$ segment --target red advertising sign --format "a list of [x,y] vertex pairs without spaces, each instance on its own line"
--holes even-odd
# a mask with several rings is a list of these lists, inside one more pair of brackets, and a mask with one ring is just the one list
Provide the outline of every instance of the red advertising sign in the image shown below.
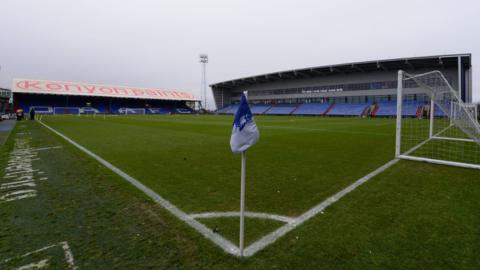
[[120,86],[101,85],[97,84],[55,81],[24,79],[13,79],[12,93],[50,94],[63,95],[96,96],[122,98],[156,99],[165,100],[180,100],[195,101],[197,100],[194,95],[189,92],[174,90],[163,90],[152,88],[144,88]]

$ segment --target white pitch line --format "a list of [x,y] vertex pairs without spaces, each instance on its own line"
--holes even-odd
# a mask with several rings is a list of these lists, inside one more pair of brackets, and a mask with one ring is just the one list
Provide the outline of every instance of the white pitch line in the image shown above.
[[[250,218],[267,219],[288,223],[295,221],[295,218],[280,215],[263,213],[251,212],[245,212],[245,216]],[[232,211],[230,212],[211,212],[203,213],[191,214],[190,217],[195,219],[210,218],[234,217],[239,217],[241,213]]]
[[342,190],[309,210],[297,218],[292,222],[285,225],[281,227],[275,231],[263,237],[259,240],[253,243],[244,250],[244,256],[251,256],[271,244],[284,235],[318,214],[326,208],[340,199],[355,189],[375,176],[379,174],[398,162],[400,159],[394,159],[385,164],[374,171],[359,179],[352,184]]
[[16,270],[24,270],[39,269],[44,268],[48,266],[48,263],[49,259],[44,259],[42,260],[41,260],[36,263],[31,263],[20,267],[15,269]]
[[199,222],[195,220],[171,203],[137,180],[94,153],[74,141],[66,136],[40,121],[39,123],[68,142],[96,160],[103,165],[124,179],[143,192],[157,203],[167,210],[172,214],[189,225],[215,244],[220,247],[226,252],[236,256],[239,256],[239,248],[229,241],[214,232]]
[[16,258],[23,258],[43,251],[54,247],[61,246],[64,251],[65,260],[69,266],[70,269],[78,269],[75,265],[74,258],[70,248],[68,244],[68,242],[64,241],[65,242],[61,242],[44,247],[24,254],[18,257],[15,257],[4,260],[3,263],[6,263]]
[[47,147],[35,148],[31,148],[31,150],[36,151],[40,151],[54,149],[59,149],[64,147],[60,146],[53,146],[51,147]]

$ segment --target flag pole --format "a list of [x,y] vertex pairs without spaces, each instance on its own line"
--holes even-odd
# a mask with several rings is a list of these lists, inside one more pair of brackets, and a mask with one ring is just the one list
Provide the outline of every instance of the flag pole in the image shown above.
[[244,224],[245,192],[245,185],[246,163],[246,151],[242,151],[241,172],[241,184],[240,205],[240,237],[239,242],[240,256],[243,257],[244,245]]

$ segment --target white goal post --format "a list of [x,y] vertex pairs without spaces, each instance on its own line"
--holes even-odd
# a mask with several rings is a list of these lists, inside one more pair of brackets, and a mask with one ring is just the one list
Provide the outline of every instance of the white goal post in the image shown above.
[[397,114],[396,145],[395,154],[397,158],[470,168],[480,169],[480,125],[475,116],[477,109],[473,109],[469,104],[465,104],[460,98],[458,91],[453,88],[440,71],[434,71],[413,75],[400,70],[398,74],[397,97]]

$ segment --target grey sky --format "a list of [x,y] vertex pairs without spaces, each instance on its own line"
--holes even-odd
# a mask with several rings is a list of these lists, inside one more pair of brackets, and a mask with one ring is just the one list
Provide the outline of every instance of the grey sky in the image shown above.
[[0,0],[0,86],[10,88],[12,77],[59,80],[189,90],[199,97],[201,76],[198,53],[208,53],[210,58],[207,74],[209,83],[257,74],[289,69],[365,60],[456,53],[472,53],[474,70],[474,98],[480,102],[480,37],[480,1],[446,1],[442,0],[364,1],[347,0],[321,1],[243,0],[239,1],[217,0],[190,1],[88,0],[69,1],[65,0]]

